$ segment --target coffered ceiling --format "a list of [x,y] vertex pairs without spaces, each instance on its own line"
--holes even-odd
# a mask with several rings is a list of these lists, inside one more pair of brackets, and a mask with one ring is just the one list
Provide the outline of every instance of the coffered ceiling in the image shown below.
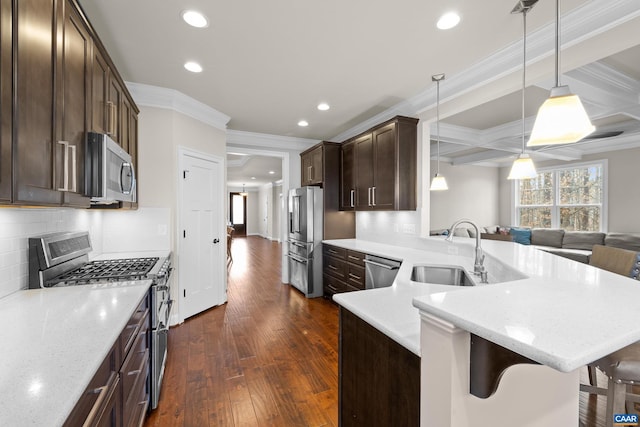
[[[430,75],[444,72],[448,75],[441,89],[443,157],[455,164],[502,164],[520,150],[520,88],[522,16],[509,14],[516,0],[451,1],[431,2],[420,0],[325,0],[316,2],[293,0],[260,1],[162,0],[79,0],[126,81],[173,88],[230,116],[229,130],[322,140],[343,140],[394,114],[406,114],[432,120],[436,95]],[[622,131],[620,145],[631,144],[638,119],[640,58],[636,45],[640,45],[640,6],[637,0],[563,0],[563,81],[581,96],[599,131]],[[536,110],[553,84],[553,28],[555,0],[540,0],[528,16],[529,44],[527,121],[529,130]],[[606,140],[543,151],[535,156],[574,159]],[[206,29],[188,27],[179,16],[184,9],[198,9],[210,19]],[[434,27],[439,15],[450,10],[457,10],[463,19],[456,28],[442,32]],[[205,70],[194,75],[182,67],[187,60],[199,61]],[[318,102],[329,102],[331,110],[317,111]],[[305,129],[296,125],[302,118],[310,123]]]

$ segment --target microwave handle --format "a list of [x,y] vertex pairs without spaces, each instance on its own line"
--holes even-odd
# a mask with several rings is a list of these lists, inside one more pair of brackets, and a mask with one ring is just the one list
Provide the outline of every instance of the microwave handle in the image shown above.
[[[123,194],[127,195],[131,194],[134,188],[135,184],[135,174],[134,169],[131,163],[125,162],[121,164],[120,181],[120,186]],[[125,189],[123,185],[123,176],[125,172],[124,172],[127,167],[130,171],[131,175],[131,184],[129,188]]]

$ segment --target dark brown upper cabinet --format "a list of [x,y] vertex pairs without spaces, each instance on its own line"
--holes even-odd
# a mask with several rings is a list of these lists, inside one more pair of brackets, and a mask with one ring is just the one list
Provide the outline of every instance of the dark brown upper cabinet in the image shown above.
[[355,151],[355,141],[347,141],[341,146],[340,171],[340,210],[345,211],[351,211],[355,210],[355,200],[356,189],[354,157]]
[[[30,206],[60,206],[89,207],[89,198],[85,196],[85,172],[86,136],[88,131],[106,132],[115,128],[118,139],[124,137],[129,150],[137,153],[137,109],[98,38],[75,0],[0,0],[0,110],[2,114],[0,124],[0,203]],[[109,106],[112,98],[117,100],[115,108]]]
[[301,153],[301,186],[314,185],[321,185],[323,182],[323,149],[322,145],[317,145]]
[[[355,171],[355,210],[416,210],[417,130],[418,119],[398,116],[379,125],[367,132],[354,138],[350,144],[354,144],[353,167]],[[341,186],[343,190],[342,201],[345,202],[344,190],[348,188],[348,183],[343,182]]]
[[355,234],[355,213],[341,212],[339,207],[340,195],[340,161],[341,143],[323,141],[301,153],[301,180],[302,186],[311,185],[316,185],[323,188],[323,239],[330,239],[353,238]]
[[12,4],[11,0],[0,0],[0,203],[10,203],[12,192],[12,89],[12,25],[11,21],[12,13]]

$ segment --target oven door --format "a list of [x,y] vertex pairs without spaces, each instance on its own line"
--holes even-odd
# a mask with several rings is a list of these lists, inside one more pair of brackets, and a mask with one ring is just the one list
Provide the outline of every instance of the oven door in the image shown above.
[[161,323],[160,327],[158,329],[152,330],[152,345],[151,372],[150,403],[151,409],[156,409],[159,401],[161,387],[164,374],[167,354],[168,334],[168,328]]

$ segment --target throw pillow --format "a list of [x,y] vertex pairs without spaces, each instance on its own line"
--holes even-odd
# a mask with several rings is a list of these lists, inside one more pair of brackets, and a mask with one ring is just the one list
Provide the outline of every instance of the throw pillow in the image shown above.
[[513,236],[513,241],[525,245],[531,245],[531,230],[526,228],[518,228],[512,227],[508,233]]

